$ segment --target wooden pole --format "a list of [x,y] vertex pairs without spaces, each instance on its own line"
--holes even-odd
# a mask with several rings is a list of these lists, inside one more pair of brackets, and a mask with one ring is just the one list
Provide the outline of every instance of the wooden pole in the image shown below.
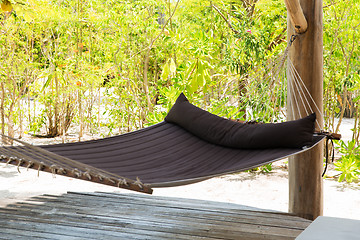
[[[317,112],[317,119],[320,125],[316,129],[323,128],[323,121],[322,117],[323,109],[323,60],[322,13],[322,0],[299,0],[301,7],[306,18],[308,27],[306,32],[298,36],[290,48],[289,57],[313,98],[321,113]],[[323,214],[323,186],[321,174],[323,167],[323,145],[321,144],[312,149],[296,156],[289,158],[289,212],[294,213],[299,216],[312,220]],[[290,16],[288,18],[288,38],[290,39],[291,35],[295,33]],[[289,92],[288,97],[288,113],[292,110],[291,104],[297,95]],[[289,114],[287,118],[299,118],[297,110],[294,115]],[[301,115],[306,115],[305,109],[300,109]],[[315,105],[311,101],[312,109],[316,109]],[[298,0],[288,0],[288,2],[297,2]],[[298,107],[292,106],[296,109]]]

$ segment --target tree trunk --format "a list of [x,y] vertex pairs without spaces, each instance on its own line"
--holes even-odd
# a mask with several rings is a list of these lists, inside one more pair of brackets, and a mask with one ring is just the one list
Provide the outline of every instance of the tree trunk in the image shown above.
[[0,108],[1,114],[1,132],[4,136],[5,132],[5,112],[4,107],[5,95],[5,91],[4,84],[5,83],[1,82],[1,89],[2,93],[0,106],[2,107]]
[[[15,136],[14,126],[13,117],[13,113],[14,105],[12,102],[9,108],[9,113],[7,117],[8,117],[8,126],[7,124],[8,130],[7,135],[12,138]],[[13,144],[13,140],[11,139],[9,139],[7,143],[11,145]]]
[[148,111],[150,112],[152,108],[152,106],[150,98],[149,87],[148,76],[149,64],[149,60],[151,49],[150,47],[146,52],[144,59],[144,64],[143,81],[144,89],[146,97],[146,99],[148,107]]

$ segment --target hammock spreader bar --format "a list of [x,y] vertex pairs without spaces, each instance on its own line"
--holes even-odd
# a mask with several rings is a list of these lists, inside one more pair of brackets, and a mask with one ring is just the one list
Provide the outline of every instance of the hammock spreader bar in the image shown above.
[[20,140],[0,134],[3,142],[8,144],[11,143],[22,144],[15,146],[6,146],[0,147],[0,162],[17,166],[20,174],[20,166],[22,167],[34,169],[38,171],[38,177],[40,171],[48,172],[54,174],[66,176],[103,184],[151,194],[153,190],[148,185],[144,184],[137,178],[134,180],[123,177],[85,164],[80,161],[76,161],[46,150],[38,146],[34,146]]

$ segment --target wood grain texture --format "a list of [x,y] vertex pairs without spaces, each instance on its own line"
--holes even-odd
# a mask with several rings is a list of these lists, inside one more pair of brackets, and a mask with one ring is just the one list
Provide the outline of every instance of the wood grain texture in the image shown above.
[[12,205],[0,209],[0,219],[2,219],[2,233],[0,237],[7,239],[143,239],[252,239],[295,239],[304,229],[310,225],[311,221],[285,213],[266,211],[234,204],[197,200],[161,197],[133,194],[99,193],[69,193],[61,196],[45,195]]
[[[322,117],[323,111],[323,50],[322,21],[323,17],[322,10],[322,0],[300,0],[301,6],[308,21],[308,28],[307,32],[298,36],[291,47],[289,53],[290,59],[294,65],[314,100],[321,113],[317,112],[317,119],[319,123],[316,130],[323,129],[323,121]],[[311,150],[289,158],[289,212],[308,219],[313,219],[323,214],[323,184],[321,175],[323,168],[323,145],[319,144]],[[292,108],[291,104],[296,95],[288,96],[288,113]],[[288,16],[288,39],[294,33]],[[304,107],[300,111],[302,115],[306,115]],[[312,109],[316,109],[315,104],[311,101]]]
[[308,24],[303,12],[303,11],[300,5],[299,0],[285,0],[286,8],[287,8],[289,17],[291,21],[293,27],[297,34],[298,33],[302,33],[306,32],[307,28],[308,28]]

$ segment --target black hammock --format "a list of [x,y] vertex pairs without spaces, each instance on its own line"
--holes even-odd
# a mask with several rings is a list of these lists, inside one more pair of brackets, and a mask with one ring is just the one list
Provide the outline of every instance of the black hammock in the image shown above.
[[37,147],[27,144],[20,146],[6,146],[0,148],[1,161],[16,165],[54,173],[143,192],[152,193],[152,187],[166,187],[182,185],[197,182],[217,176],[246,170],[282,159],[307,150],[318,144],[326,136],[314,133],[315,113],[303,119],[275,124],[244,124],[218,117],[192,105],[187,100],[184,95],[181,95],[163,122],[140,130],[108,138],[74,143],[47,145]]

